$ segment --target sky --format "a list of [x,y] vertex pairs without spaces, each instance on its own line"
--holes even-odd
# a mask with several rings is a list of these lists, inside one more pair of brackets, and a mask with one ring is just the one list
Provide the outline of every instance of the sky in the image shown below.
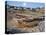
[[26,2],[14,1],[7,1],[7,4],[14,6],[23,7],[31,8],[35,8],[40,7],[40,8],[45,6],[44,3],[40,3],[34,2],[36,3],[32,2]]

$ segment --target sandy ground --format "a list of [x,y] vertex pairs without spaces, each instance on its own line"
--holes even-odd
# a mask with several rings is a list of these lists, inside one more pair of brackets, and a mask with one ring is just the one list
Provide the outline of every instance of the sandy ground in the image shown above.
[[[16,12],[16,9],[14,13],[13,14],[13,10],[9,10],[12,12],[8,12],[7,15],[7,32],[10,33],[26,33],[39,32],[44,32],[45,30],[45,20],[43,20],[43,17],[40,17],[44,15],[44,13],[38,12],[25,11],[24,13],[20,13],[20,11],[18,9]],[[44,18],[45,18],[45,17],[44,16]],[[42,20],[41,21],[41,19],[42,19]]]
[[[28,22],[24,22],[21,20],[19,20],[19,23],[17,19],[13,18],[12,20],[7,22],[7,31],[9,31],[11,33],[22,33],[23,32],[24,33],[29,32],[27,33],[34,32],[44,32],[45,30],[45,21],[43,20],[44,21],[40,21]],[[37,25],[35,27],[35,24],[39,24]]]

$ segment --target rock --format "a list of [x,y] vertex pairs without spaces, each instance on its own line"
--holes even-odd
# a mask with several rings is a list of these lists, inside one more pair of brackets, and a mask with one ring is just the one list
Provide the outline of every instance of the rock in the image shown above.
[[39,28],[40,32],[44,32],[45,30],[45,21],[41,21],[39,24]]

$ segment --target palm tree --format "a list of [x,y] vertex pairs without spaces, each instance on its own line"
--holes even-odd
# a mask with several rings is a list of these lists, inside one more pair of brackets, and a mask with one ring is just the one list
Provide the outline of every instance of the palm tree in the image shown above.
[[8,5],[6,0],[5,4],[5,8],[8,8],[9,10],[10,6],[9,3]]
[[14,6],[10,6],[10,8],[14,8]]
[[35,12],[36,12],[35,8],[32,8],[32,11]]
[[25,9],[24,8],[24,7],[19,7],[23,9],[21,9],[22,11],[23,14]]

